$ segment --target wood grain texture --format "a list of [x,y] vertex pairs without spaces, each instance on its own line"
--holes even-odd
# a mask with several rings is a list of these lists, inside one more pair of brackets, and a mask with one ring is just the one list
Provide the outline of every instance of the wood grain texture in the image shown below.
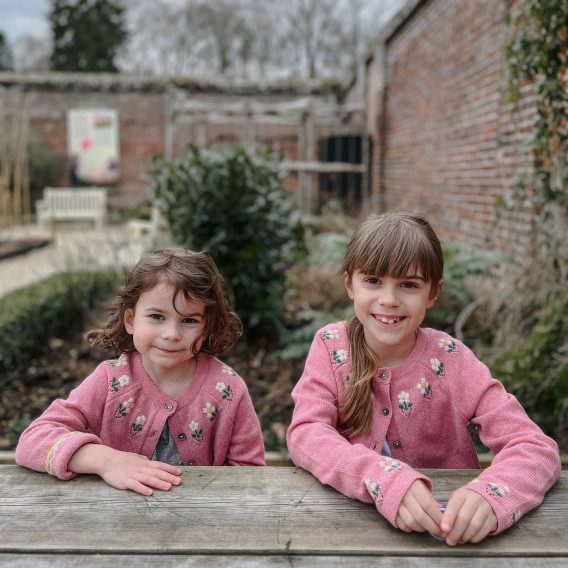
[[[156,492],[153,498],[111,488],[96,476],[81,476],[66,482],[16,466],[4,465],[0,467],[0,556],[2,567],[11,553],[14,563],[23,554],[29,554],[38,561],[62,554],[71,563],[74,554],[108,554],[116,561],[119,555],[139,554],[137,565],[144,566],[151,555],[182,555],[203,556],[204,567],[212,554],[217,559],[236,554],[243,560],[250,554],[249,566],[263,565],[251,563],[257,558],[267,556],[272,563],[287,557],[302,566],[301,557],[309,555],[310,562],[320,556],[328,559],[345,556],[397,558],[430,558],[439,566],[441,558],[456,560],[451,566],[460,566],[459,557],[466,556],[470,567],[473,559],[508,558],[507,565],[514,567],[513,558],[550,557],[568,558],[568,472],[562,472],[561,480],[548,494],[544,503],[503,534],[474,545],[449,547],[426,534],[406,533],[395,529],[380,516],[373,506],[347,498],[300,469],[291,467],[242,468],[234,467],[184,467],[182,477],[183,483],[169,492]],[[433,481],[435,498],[444,503],[452,491],[470,481],[479,472],[460,470],[423,470]],[[191,563],[179,564],[175,566],[195,566]],[[411,563],[406,566],[430,566]]]
[[5,568],[111,568],[136,566],[136,568],[302,568],[372,568],[376,567],[387,568],[566,568],[566,560],[559,558],[514,558],[426,557],[342,556],[298,556],[206,555],[181,556],[168,554],[156,555],[107,555],[95,554],[91,555],[71,554],[39,554],[17,555],[0,553],[0,567]]

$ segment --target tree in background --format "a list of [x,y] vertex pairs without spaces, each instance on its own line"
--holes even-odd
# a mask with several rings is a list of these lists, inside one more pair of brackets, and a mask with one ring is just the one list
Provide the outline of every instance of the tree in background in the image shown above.
[[404,0],[261,0],[188,0],[176,3],[166,0],[157,0],[153,2],[132,2],[128,4],[130,37],[118,59],[120,69],[129,72],[140,72],[158,75],[185,75],[265,78],[300,77],[345,77],[354,71],[357,62],[376,38],[387,16],[404,5]]
[[6,39],[3,33],[0,30],[0,71],[13,70],[13,57],[11,48]]
[[53,48],[51,56],[52,71],[103,72],[118,72],[115,62],[117,51],[127,38],[124,8],[109,0],[52,0],[52,8],[49,14],[53,38]]
[[50,57],[51,47],[50,42],[46,39],[29,34],[25,34],[16,38],[14,43],[15,61],[15,69],[20,72],[46,72],[50,70]]

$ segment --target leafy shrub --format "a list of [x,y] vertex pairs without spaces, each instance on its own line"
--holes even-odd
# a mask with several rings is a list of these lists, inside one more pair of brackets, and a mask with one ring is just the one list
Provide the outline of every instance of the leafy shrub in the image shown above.
[[303,229],[290,196],[281,184],[278,163],[269,157],[252,156],[239,146],[221,152],[195,149],[169,164],[161,158],[155,158],[153,175],[156,194],[176,244],[195,250],[206,251],[211,255],[225,279],[232,305],[242,320],[249,339],[254,340],[261,338],[276,339],[283,331],[282,316],[287,267],[304,252]]
[[1,376],[14,369],[20,364],[39,354],[51,338],[62,335],[72,329],[80,326],[89,310],[94,306],[96,300],[109,294],[118,280],[116,273],[110,272],[99,273],[87,272],[58,274],[28,287],[12,292],[0,298],[0,335],[2,339],[0,346],[0,385],[6,379]]
[[568,374],[568,322],[566,316],[568,309],[568,299],[564,298],[562,302],[551,306],[545,312],[545,317],[536,323],[529,337],[516,345],[514,349],[506,351],[495,351],[487,361],[494,375],[501,380],[509,391],[516,396],[532,419],[548,434],[555,438],[563,448],[568,447]]

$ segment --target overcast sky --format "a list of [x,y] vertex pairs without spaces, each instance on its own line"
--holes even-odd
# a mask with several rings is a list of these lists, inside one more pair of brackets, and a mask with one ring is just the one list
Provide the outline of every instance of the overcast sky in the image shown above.
[[50,6],[49,0],[0,0],[0,30],[3,32],[9,43],[13,43],[16,38],[23,34],[28,34],[41,37],[46,37],[50,34],[46,15]]
[[[37,37],[48,38],[50,33],[47,16],[50,6],[50,0],[0,0],[0,28],[11,45],[20,36],[26,34],[32,35]],[[403,5],[406,0],[387,0],[383,4],[395,10]],[[167,0],[173,3],[180,3],[181,0]]]

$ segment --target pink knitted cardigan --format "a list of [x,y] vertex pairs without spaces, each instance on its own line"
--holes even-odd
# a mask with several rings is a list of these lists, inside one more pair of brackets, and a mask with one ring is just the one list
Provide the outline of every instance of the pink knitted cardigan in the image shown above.
[[188,389],[176,399],[171,399],[159,390],[144,370],[140,354],[134,352],[100,364],[90,376],[70,394],[68,400],[57,400],[22,433],[16,451],[16,463],[38,471],[45,471],[62,479],[70,479],[76,475],[67,468],[70,457],[83,445],[89,443],[102,444],[124,451],[137,453],[151,458],[166,420],[176,443],[183,465],[225,465],[264,466],[264,449],[262,432],[245,383],[234,370],[215,358],[199,357],[194,377]]
[[[348,385],[350,369],[349,348],[344,322],[326,326],[317,332],[307,359],[304,372],[292,394],[295,404],[292,422],[287,434],[288,448],[294,464],[309,471],[323,483],[328,484],[347,496],[367,502],[374,502],[379,512],[393,525],[402,499],[410,485],[417,479],[423,479],[431,490],[431,480],[413,468],[479,469],[479,462],[466,425],[470,422],[477,425],[481,440],[495,455],[492,464],[468,484],[467,488],[480,494],[490,503],[498,519],[496,534],[511,526],[523,515],[541,503],[546,492],[559,478],[560,462],[557,444],[532,422],[514,396],[510,395],[465,345],[445,334],[431,329],[419,329],[415,346],[407,360],[399,367],[378,369],[372,381],[374,414],[372,432],[347,439],[337,431],[338,398]],[[381,456],[381,449],[386,438],[393,457]]]

